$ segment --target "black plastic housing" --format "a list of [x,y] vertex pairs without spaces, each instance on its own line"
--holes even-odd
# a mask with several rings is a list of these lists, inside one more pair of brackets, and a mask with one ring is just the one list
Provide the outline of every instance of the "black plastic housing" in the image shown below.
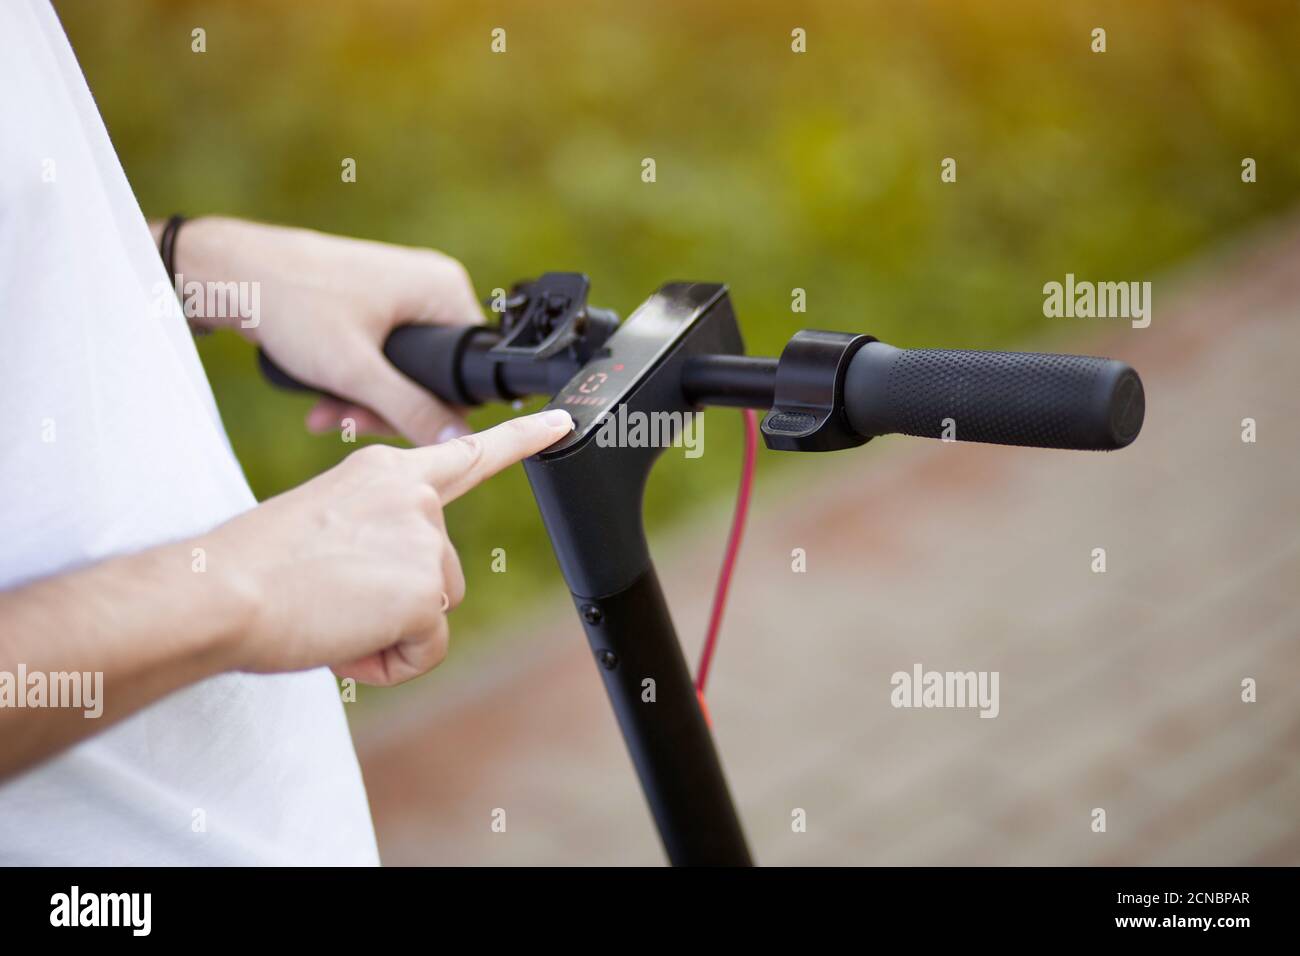
[[[601,447],[592,431],[579,425],[579,430],[524,463],[561,568],[573,594],[596,598],[625,589],[651,566],[642,519],[642,499],[648,475],[663,447]],[[711,283],[671,283],[663,287],[627,320],[622,328],[606,343],[608,367],[618,364],[637,329],[638,315],[648,308],[664,310],[647,332],[671,334],[670,344],[650,368],[640,369],[612,404],[624,405],[628,414],[689,413],[698,408],[682,390],[682,370],[689,357],[706,354],[739,354],[744,348],[725,286]],[[564,390],[546,407],[567,409]],[[579,375],[590,374],[587,366]]]

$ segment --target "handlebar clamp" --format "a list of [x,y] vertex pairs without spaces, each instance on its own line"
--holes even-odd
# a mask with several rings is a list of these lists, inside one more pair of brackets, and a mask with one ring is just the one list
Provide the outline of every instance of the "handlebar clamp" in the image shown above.
[[586,361],[618,327],[618,316],[613,312],[588,306],[589,279],[584,273],[548,272],[534,280],[515,283],[507,300],[501,319],[502,340],[491,349],[490,354],[499,361],[541,361],[569,350],[580,363]]

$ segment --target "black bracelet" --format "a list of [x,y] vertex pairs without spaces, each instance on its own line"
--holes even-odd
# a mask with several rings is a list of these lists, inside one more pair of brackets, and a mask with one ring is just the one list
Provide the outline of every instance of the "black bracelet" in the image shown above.
[[[176,286],[178,275],[175,268],[175,252],[177,236],[181,225],[187,220],[182,214],[174,214],[167,220],[160,237],[160,255],[171,286]],[[196,335],[206,335],[211,333],[212,328],[200,322],[191,320],[189,324],[192,332]],[[178,297],[183,298],[178,291]]]
[[180,214],[174,214],[167,221],[162,231],[160,239],[160,254],[169,282],[174,285],[176,281],[175,260],[175,248],[177,235],[180,227],[185,221],[185,217]]

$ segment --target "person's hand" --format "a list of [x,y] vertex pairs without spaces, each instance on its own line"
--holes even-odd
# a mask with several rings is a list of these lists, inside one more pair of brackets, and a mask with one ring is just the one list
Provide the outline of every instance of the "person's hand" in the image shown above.
[[203,217],[185,222],[176,241],[175,265],[185,281],[257,283],[257,316],[204,316],[204,324],[231,327],[263,347],[273,360],[298,380],[350,401],[320,400],[306,420],[312,431],[332,430],[352,418],[359,433],[401,434],[415,444],[428,444],[468,432],[458,412],[444,405],[393,367],[382,354],[382,344],[395,326],[408,323],[459,324],[481,323],[484,318],[466,271],[458,261],[438,252],[218,217]]
[[493,428],[430,447],[407,449],[376,445],[360,449],[331,470],[217,528],[198,542],[207,552],[206,567],[237,593],[250,597],[251,622],[239,632],[232,656],[235,668],[258,672],[279,672],[329,665],[341,676],[384,686],[408,680],[440,664],[448,649],[447,611],[463,600],[465,583],[457,554],[447,535],[442,507],[502,469],[553,444],[573,428],[567,412],[554,410],[511,420]]

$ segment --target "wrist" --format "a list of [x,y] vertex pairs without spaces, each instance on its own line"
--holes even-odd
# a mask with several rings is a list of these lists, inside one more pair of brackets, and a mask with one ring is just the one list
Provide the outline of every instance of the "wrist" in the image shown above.
[[156,549],[139,556],[149,564],[140,571],[148,578],[165,577],[167,588],[177,597],[184,619],[195,622],[188,645],[181,651],[192,661],[199,677],[241,669],[246,638],[253,628],[260,604],[256,583],[220,545],[213,534]]
[[257,327],[260,323],[260,281],[242,271],[241,263],[247,251],[247,224],[226,217],[204,216],[185,220],[175,232],[170,248],[173,275],[168,278],[175,283],[187,319],[192,326],[200,330],[232,329],[255,343]]

